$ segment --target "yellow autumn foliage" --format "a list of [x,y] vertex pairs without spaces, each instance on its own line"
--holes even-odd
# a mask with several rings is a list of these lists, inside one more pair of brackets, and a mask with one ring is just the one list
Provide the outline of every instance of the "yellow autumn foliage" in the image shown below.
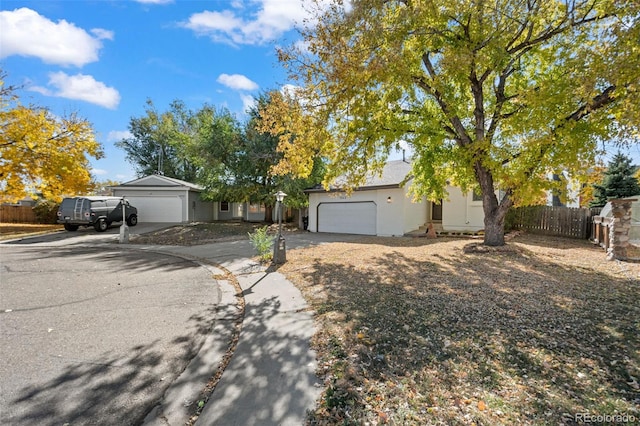
[[56,117],[45,108],[20,105],[9,90],[2,90],[2,97],[0,115],[0,187],[3,202],[14,202],[28,195],[40,197],[48,200],[59,201],[65,196],[83,193],[91,187],[91,178],[89,157],[101,158],[103,153],[100,143],[96,141],[92,126],[88,121],[73,114],[66,117]]

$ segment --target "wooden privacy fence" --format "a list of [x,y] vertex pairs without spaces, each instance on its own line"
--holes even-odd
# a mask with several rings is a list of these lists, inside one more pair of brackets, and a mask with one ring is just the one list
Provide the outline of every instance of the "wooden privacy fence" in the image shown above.
[[535,234],[554,236],[561,236],[584,239],[589,238],[592,230],[592,213],[589,209],[545,206],[529,206],[511,209],[508,214],[506,220],[507,229],[515,229],[524,231]]
[[38,223],[37,218],[32,206],[20,206],[4,205],[0,205],[0,223]]

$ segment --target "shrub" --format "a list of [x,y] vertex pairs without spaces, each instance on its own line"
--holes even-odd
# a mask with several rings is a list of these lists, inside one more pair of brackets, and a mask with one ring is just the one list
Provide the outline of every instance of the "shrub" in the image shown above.
[[36,216],[38,223],[45,224],[55,224],[57,219],[57,213],[60,203],[55,202],[47,200],[41,200],[32,208]]
[[258,253],[259,257],[262,262],[266,262],[272,259],[273,255],[272,249],[275,238],[275,236],[271,236],[267,234],[267,228],[269,227],[265,226],[257,229],[252,233],[248,233],[251,243]]

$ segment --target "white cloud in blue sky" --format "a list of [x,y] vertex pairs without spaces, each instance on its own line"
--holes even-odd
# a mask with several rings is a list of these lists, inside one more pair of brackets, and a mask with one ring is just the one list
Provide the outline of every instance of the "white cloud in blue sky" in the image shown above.
[[[212,41],[227,43],[234,45],[253,44],[259,45],[274,41],[297,24],[301,24],[308,15],[301,0],[260,0],[247,3],[236,1],[230,3],[231,8],[219,11],[205,11],[192,14],[186,21],[180,22],[182,26],[193,31],[198,35],[210,37]],[[247,6],[253,6],[250,11]]]
[[250,95],[245,94],[241,94],[240,96],[243,103],[243,109],[245,112],[256,105],[256,101],[254,97]]
[[44,63],[81,67],[99,59],[99,51],[103,47],[101,39],[113,39],[113,32],[101,29],[92,30],[96,37],[92,36],[83,29],[65,20],[54,22],[28,8],[21,8],[10,11],[0,11],[0,44],[2,48],[0,52],[0,58],[4,58],[14,55],[40,58]]
[[232,89],[237,90],[251,91],[259,88],[258,84],[254,82],[245,76],[240,74],[235,74],[231,75],[224,73],[218,77],[216,81]]
[[120,131],[113,130],[115,131],[110,131],[107,136],[107,141],[112,142],[117,142],[123,139],[127,139],[132,137],[133,136],[130,131],[126,130]]
[[63,72],[54,72],[49,74],[49,78],[48,87],[34,86],[30,87],[29,90],[40,93],[44,95],[84,101],[111,109],[115,109],[118,105],[120,101],[120,94],[116,89],[107,86],[103,83],[95,80],[92,76],[83,74],[69,75]]

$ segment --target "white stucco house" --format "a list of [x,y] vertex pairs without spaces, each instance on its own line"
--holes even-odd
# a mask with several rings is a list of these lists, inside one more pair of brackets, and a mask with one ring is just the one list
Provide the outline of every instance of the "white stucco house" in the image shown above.
[[484,217],[481,200],[472,193],[465,194],[458,188],[448,185],[449,198],[438,204],[422,199],[414,202],[408,192],[410,181],[404,182],[411,171],[411,165],[403,160],[387,162],[381,175],[370,178],[365,185],[358,188],[349,196],[338,188],[327,191],[320,186],[305,191],[309,196],[308,221],[308,230],[312,232],[326,232],[386,236],[400,236],[417,229],[432,222],[438,230],[475,232],[484,228]]
[[120,185],[111,187],[114,196],[126,198],[130,203],[138,209],[138,219],[140,223],[149,222],[186,223],[195,221],[202,222],[212,221],[214,217],[214,203],[210,201],[205,201],[201,198],[202,188],[198,185],[180,180],[159,175],[149,175]]

